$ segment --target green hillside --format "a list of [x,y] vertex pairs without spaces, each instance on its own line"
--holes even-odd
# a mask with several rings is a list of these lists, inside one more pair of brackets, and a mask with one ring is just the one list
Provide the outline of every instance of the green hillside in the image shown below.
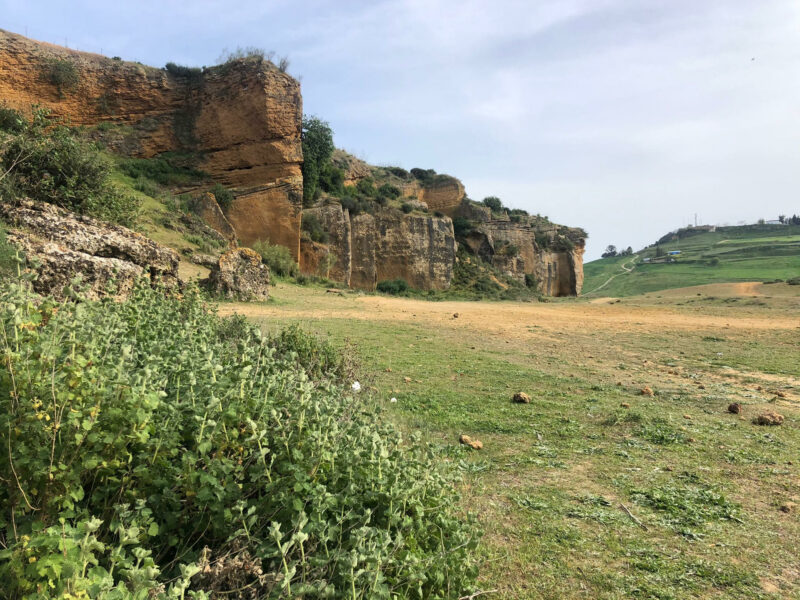
[[[787,280],[800,277],[800,225],[748,225],[744,226],[719,227],[712,231],[700,229],[685,229],[663,237],[658,243],[629,256],[618,256],[596,260],[585,264],[584,296],[626,296],[666,289],[721,282]],[[679,255],[669,257],[669,251],[680,251]],[[674,262],[667,262],[671,257]]]

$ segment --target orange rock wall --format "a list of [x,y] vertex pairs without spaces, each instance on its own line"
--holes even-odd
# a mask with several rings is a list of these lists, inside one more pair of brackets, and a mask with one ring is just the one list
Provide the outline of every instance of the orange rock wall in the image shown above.
[[[127,126],[108,135],[109,146],[122,153],[139,157],[152,157],[167,151],[193,152],[198,158],[197,167],[210,174],[214,180],[234,190],[236,198],[227,217],[245,245],[264,238],[287,245],[298,258],[302,181],[301,117],[302,103],[299,82],[260,59],[248,59],[207,69],[198,77],[178,77],[164,70],[42,43],[0,30],[0,103],[29,112],[33,103],[42,105],[74,125],[95,125],[105,122]],[[76,86],[61,90],[48,79],[48,61],[68,60],[79,74]]]

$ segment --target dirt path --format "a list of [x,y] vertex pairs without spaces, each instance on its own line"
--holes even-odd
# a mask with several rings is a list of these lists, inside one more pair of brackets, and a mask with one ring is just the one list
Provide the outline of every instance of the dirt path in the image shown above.
[[[591,294],[600,290],[604,288],[612,281],[618,276],[628,274],[632,272],[636,269],[635,262],[639,255],[633,255],[629,262],[627,261],[621,265],[623,272],[615,274],[598,287],[588,292],[584,292],[584,296],[585,295]],[[630,263],[631,265],[630,269],[626,265]]]
[[598,329],[618,331],[691,330],[792,330],[800,326],[800,316],[725,316],[690,313],[659,307],[581,303],[536,303],[438,302],[378,296],[343,297],[331,296],[326,298],[318,297],[316,301],[305,306],[257,304],[224,304],[219,308],[222,315],[237,313],[252,317],[327,318],[411,322],[467,327],[478,331],[515,338],[528,337],[528,328],[534,326],[547,330],[587,332]]

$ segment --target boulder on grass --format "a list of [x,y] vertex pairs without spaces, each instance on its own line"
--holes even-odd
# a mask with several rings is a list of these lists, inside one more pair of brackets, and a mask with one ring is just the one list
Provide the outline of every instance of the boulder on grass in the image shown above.
[[213,292],[221,295],[228,299],[244,301],[264,301],[268,299],[269,292],[270,274],[269,268],[263,263],[260,255],[249,248],[236,248],[228,251],[223,254],[205,282],[208,288]]
[[139,277],[146,277],[154,283],[159,282],[169,288],[177,287],[180,282],[178,276],[178,256],[176,252],[124,227],[77,214],[53,205],[26,199],[12,202],[0,202],[0,218],[8,227],[8,240],[20,249],[31,265],[38,263],[33,287],[37,293],[63,299],[73,279],[80,278],[83,294],[91,300],[110,295],[118,300],[127,297]]

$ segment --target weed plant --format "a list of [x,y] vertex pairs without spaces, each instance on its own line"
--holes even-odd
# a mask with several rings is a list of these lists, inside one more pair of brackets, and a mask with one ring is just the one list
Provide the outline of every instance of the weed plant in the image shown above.
[[457,513],[453,476],[426,446],[382,422],[371,402],[352,391],[341,363],[332,350],[295,329],[270,340],[242,319],[222,320],[212,313],[196,290],[187,290],[183,299],[165,297],[162,291],[141,285],[127,302],[70,302],[59,305],[34,295],[23,284],[11,283],[0,290],[0,345],[4,358],[0,376],[0,487],[0,599],[88,598],[123,599],[207,597],[285,598],[456,598],[471,590],[475,577],[474,550],[477,539],[469,518]]

